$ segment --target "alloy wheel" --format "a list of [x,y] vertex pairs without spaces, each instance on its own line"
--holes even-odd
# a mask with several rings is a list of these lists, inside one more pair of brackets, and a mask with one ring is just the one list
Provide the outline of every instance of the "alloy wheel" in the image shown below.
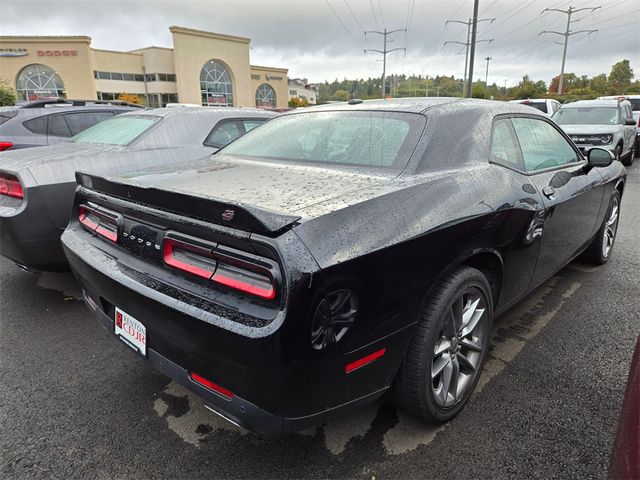
[[480,374],[480,367],[485,349],[488,344],[488,316],[487,301],[482,291],[476,287],[469,287],[456,298],[447,314],[440,337],[435,343],[431,369],[431,387],[434,399],[438,406],[446,408],[454,406],[464,398],[473,385],[476,376]]
[[603,237],[602,250],[603,257],[607,258],[608,257],[613,246],[617,229],[619,214],[619,201],[615,196],[612,200],[612,205],[610,211],[609,217],[606,222],[604,228],[605,228]]

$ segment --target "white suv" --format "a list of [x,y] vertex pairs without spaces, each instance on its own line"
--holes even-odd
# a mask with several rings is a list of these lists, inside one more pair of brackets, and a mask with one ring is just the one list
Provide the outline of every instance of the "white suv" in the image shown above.
[[635,151],[636,157],[640,157],[640,95],[621,95],[617,96],[608,96],[598,97],[598,100],[625,99],[631,103],[632,109],[633,117],[636,123],[636,147]]
[[561,104],[556,100],[542,98],[544,99],[531,99],[511,100],[510,103],[518,103],[530,106],[537,109],[541,111],[550,117],[560,108]]
[[633,118],[631,103],[626,100],[614,99],[616,100],[583,100],[562,105],[552,118],[570,137],[584,154],[593,147],[607,148],[612,151],[623,164],[628,166],[632,165],[635,157],[636,143],[636,123]]

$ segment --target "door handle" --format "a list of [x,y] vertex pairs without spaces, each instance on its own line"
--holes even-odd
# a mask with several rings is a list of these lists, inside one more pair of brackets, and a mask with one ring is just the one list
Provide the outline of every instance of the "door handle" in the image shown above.
[[553,187],[549,186],[548,186],[544,188],[543,188],[542,192],[547,198],[552,199],[553,195],[555,194],[555,190]]

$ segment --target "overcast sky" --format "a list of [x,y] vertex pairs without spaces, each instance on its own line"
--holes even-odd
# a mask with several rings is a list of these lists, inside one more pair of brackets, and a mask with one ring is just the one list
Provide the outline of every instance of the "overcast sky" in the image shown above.
[[[446,20],[466,20],[473,14],[473,0],[217,0],[193,1],[132,0],[128,1],[94,0],[56,1],[0,0],[0,35],[89,35],[94,48],[128,50],[151,45],[171,47],[170,24],[216,32],[251,37],[251,64],[288,68],[290,78],[305,77],[312,82],[346,78],[365,78],[381,75],[382,64],[379,53],[363,53],[364,49],[382,49],[382,36],[373,34],[364,35],[363,30],[406,29],[389,37],[388,48],[406,48],[406,53],[399,51],[387,55],[387,72],[392,73],[462,76],[464,71],[464,46],[455,44],[443,46],[444,41],[466,42],[466,26],[456,23],[445,25]],[[589,76],[609,72],[612,64],[626,57],[640,79],[640,0],[605,0],[598,2],[551,0],[480,0],[480,18],[495,18],[494,23],[484,22],[479,23],[478,39],[495,39],[477,45],[474,77],[484,79],[487,56],[493,57],[489,67],[489,83],[513,85],[526,73],[536,80],[548,81],[560,71],[562,46],[554,43],[563,39],[557,35],[537,35],[542,30],[565,31],[567,15],[557,12],[540,13],[545,8],[563,9],[603,6],[594,12],[582,11],[573,16],[572,31],[598,29],[597,33],[572,35],[569,41],[566,71]]]

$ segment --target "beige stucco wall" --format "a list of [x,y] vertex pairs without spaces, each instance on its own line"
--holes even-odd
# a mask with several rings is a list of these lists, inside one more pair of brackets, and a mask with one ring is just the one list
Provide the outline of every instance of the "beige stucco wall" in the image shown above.
[[[5,80],[15,89],[18,73],[26,66],[33,64],[43,64],[57,72],[64,84],[67,98],[80,99],[96,99],[96,90],[93,75],[93,56],[90,46],[91,39],[85,36],[71,37],[22,37],[0,36],[0,49],[26,49],[28,55],[16,57],[0,57],[0,79]],[[63,55],[63,51],[69,51],[70,55]],[[71,51],[75,51],[75,55],[71,55]],[[40,50],[44,55],[38,54]]]
[[146,68],[147,73],[175,73],[173,49],[153,46],[132,51],[131,53],[141,54],[143,57],[143,62]]
[[251,77],[251,83],[253,99],[253,106],[255,106],[255,96],[257,88],[262,84],[265,83],[269,84],[274,90],[276,94],[276,107],[284,108],[288,106],[288,71],[287,69],[258,66],[250,65]]
[[207,61],[214,59],[226,65],[232,79],[234,99],[234,106],[240,106],[249,107],[254,106],[255,101],[251,83],[249,63],[249,45],[250,41],[248,38],[223,35],[172,26],[170,30],[173,36],[175,70],[177,78],[177,88],[180,102],[187,103],[201,104],[200,73],[203,66]]
[[96,49],[92,49],[94,62],[94,70],[99,71],[129,73],[143,73],[143,55],[138,53],[133,53],[119,52]]

